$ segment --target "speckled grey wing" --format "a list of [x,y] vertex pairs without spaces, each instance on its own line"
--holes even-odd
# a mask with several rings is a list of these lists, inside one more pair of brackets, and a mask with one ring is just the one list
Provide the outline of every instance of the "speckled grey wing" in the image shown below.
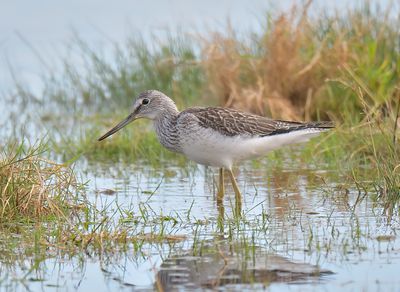
[[205,128],[210,128],[224,135],[229,136],[243,135],[250,136],[259,136],[259,137],[276,135],[304,129],[310,129],[321,130],[332,128],[335,126],[330,122],[311,122],[305,123],[274,120],[264,117],[227,108],[213,107],[208,107],[206,108],[191,108],[182,112],[181,115],[190,114],[194,115],[197,118],[199,125]]

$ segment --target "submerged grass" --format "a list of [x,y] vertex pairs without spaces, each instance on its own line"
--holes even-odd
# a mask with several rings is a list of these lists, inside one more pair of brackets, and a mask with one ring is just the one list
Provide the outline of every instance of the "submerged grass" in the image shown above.
[[[87,199],[85,185],[78,180],[71,165],[57,163],[46,158],[49,155],[47,145],[39,141],[35,146],[27,146],[23,144],[9,146],[2,151],[0,163],[0,248],[8,251],[0,256],[1,263],[13,265],[24,258],[33,258],[38,265],[49,257],[59,253],[71,256],[84,252],[90,254],[122,252],[129,247],[139,251],[143,243],[167,243],[185,240],[185,236],[178,235],[174,226],[178,223],[174,217],[155,214],[146,204],[142,204],[142,209],[146,216],[139,212],[134,214],[128,208],[124,208],[108,204],[98,206]],[[30,269],[35,270],[35,264]]]

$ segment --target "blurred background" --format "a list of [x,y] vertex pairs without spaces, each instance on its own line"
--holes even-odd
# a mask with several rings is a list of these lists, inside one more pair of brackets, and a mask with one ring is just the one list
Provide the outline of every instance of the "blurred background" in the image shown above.
[[[247,1],[233,0],[213,1],[209,0],[201,1],[168,0],[137,1],[101,1],[87,0],[58,1],[44,0],[29,2],[20,0],[12,1],[0,0],[0,92],[5,92],[11,90],[14,84],[12,77],[28,82],[31,89],[38,93],[42,87],[40,76],[43,72],[44,66],[49,66],[54,70],[60,67],[60,57],[70,56],[74,59],[74,54],[71,50],[71,44],[77,36],[104,53],[105,57],[112,57],[113,47],[115,43],[121,44],[133,36],[138,35],[143,37],[151,44],[151,36],[166,37],[166,32],[180,30],[187,33],[191,32],[206,33],[213,31],[225,31],[228,24],[237,32],[243,33],[250,32],[256,32],[261,33],[265,24],[267,11],[281,11],[288,10],[294,3],[300,5],[303,1],[277,1],[259,0]],[[356,0],[324,1],[318,0],[313,2],[310,12],[318,13],[321,9],[328,12],[344,11],[349,8],[358,6],[365,1]],[[393,1],[383,0],[378,3],[383,9]],[[10,71],[16,75],[11,77]]]

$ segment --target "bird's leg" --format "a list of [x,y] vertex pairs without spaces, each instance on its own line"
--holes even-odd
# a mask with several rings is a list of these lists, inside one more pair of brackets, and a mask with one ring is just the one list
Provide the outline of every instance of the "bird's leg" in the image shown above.
[[224,231],[224,223],[223,225],[224,220],[224,216],[225,210],[224,212],[223,198],[225,190],[224,183],[224,170],[225,169],[221,168],[219,170],[219,183],[217,195],[217,199],[218,217],[218,226],[221,233],[225,232]]
[[228,169],[228,171],[232,184],[235,194],[235,206],[237,214],[238,215],[240,215],[241,211],[242,202],[241,201],[241,194],[239,188],[238,188],[236,180],[233,173],[231,169]]
[[224,234],[224,220],[225,210],[222,200],[221,202],[217,202],[218,213],[217,224],[220,234]]
[[220,204],[222,203],[224,194],[225,193],[224,180],[224,170],[225,169],[221,168],[219,170],[219,185],[217,195],[217,203]]

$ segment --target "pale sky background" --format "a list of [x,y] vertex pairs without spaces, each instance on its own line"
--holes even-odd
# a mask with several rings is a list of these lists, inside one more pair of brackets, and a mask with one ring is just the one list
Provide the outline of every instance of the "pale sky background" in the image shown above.
[[[268,9],[286,9],[297,1],[279,1],[279,5],[271,4],[278,1],[258,0],[204,0],[200,1],[180,0],[151,0],[147,1],[129,0],[118,0],[114,1],[100,0],[37,0],[33,1],[13,0],[0,0],[0,94],[9,91],[13,85],[10,72],[10,66],[18,79],[23,81],[35,91],[40,89],[40,74],[43,70],[43,66],[33,51],[30,45],[40,54],[49,66],[54,66],[64,54],[76,31],[81,39],[102,49],[112,55],[111,42],[123,43],[130,36],[139,33],[146,37],[152,35],[163,34],[168,29],[173,31],[180,27],[182,31],[223,30],[229,18],[231,24],[234,29],[242,32],[259,30],[263,17]],[[315,0],[312,7],[338,8],[343,9],[361,2],[356,0],[347,0],[333,1]],[[380,2],[382,7],[391,1],[385,0]]]

